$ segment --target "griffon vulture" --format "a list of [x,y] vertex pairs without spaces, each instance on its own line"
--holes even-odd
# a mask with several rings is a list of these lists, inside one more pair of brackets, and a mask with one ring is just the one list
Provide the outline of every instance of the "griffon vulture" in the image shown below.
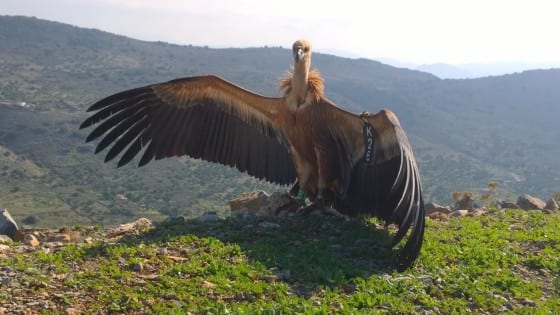
[[296,182],[290,192],[294,195],[305,196],[312,203],[306,207],[319,208],[328,205],[345,215],[370,214],[399,227],[393,239],[393,247],[411,231],[399,257],[397,269],[403,270],[409,267],[418,256],[423,240],[425,218],[419,171],[409,142],[394,113],[386,109],[374,114],[353,114],[334,105],[323,95],[323,80],[317,71],[310,70],[311,46],[307,40],[298,40],[293,45],[294,69],[281,80],[279,86],[284,92],[283,98],[265,97],[247,90],[214,75],[188,77],[128,90],[107,97],[92,105],[88,110],[96,112],[83,122],[80,129],[102,122],[87,136],[86,142],[102,137],[96,148],[95,154],[110,146],[104,162],[110,161],[124,151],[118,163],[119,167],[129,162],[143,149],[139,167],[153,160],[184,155],[234,167],[257,178],[284,185]]

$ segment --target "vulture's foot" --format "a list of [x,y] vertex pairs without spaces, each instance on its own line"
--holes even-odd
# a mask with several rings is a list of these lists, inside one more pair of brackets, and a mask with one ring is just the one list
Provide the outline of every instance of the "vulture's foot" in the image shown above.
[[314,202],[309,205],[301,207],[297,212],[299,214],[305,216],[312,214],[316,214],[326,216],[340,216],[340,213],[334,209],[328,206],[326,206],[323,198],[321,198],[314,201]]
[[316,212],[317,211],[323,211],[325,207],[322,199],[320,199],[306,206],[303,206],[298,209],[297,208],[297,213],[300,215],[306,216]]
[[278,215],[284,212],[290,214],[294,213],[298,213],[299,209],[305,207],[305,203],[306,195],[305,191],[301,190],[298,181],[296,180],[288,192],[285,194],[288,198],[288,202],[276,209],[275,214]]
[[305,206],[305,201],[293,196],[289,193],[285,194],[288,198],[288,202],[277,208],[274,215],[278,215],[284,212],[289,213],[297,213],[298,210]]

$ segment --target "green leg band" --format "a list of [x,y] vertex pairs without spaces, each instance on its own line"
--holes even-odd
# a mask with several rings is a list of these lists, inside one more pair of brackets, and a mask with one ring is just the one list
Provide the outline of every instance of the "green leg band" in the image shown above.
[[304,201],[306,197],[306,192],[304,190],[300,189],[297,196],[297,199],[301,201]]

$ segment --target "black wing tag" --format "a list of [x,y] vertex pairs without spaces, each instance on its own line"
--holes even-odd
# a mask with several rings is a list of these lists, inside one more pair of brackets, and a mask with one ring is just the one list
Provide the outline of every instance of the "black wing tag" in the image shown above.
[[366,110],[359,115],[363,123],[364,147],[365,147],[364,158],[365,162],[369,165],[375,158],[374,144],[375,144],[376,131],[367,119],[369,114]]
[[365,147],[364,158],[366,163],[369,164],[374,160],[374,153],[375,131],[373,127],[369,122],[365,122],[363,129],[364,141]]

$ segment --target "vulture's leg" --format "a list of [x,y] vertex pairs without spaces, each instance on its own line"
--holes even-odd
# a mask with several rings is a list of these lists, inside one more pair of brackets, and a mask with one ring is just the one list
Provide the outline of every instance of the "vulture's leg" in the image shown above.
[[305,191],[300,188],[299,181],[296,179],[294,183],[286,195],[289,197],[289,202],[283,205],[276,210],[275,214],[278,214],[283,211],[296,212],[305,205],[305,201],[306,197]]
[[317,191],[316,196],[310,196],[311,204],[302,208],[297,211],[300,213],[306,215],[311,213],[317,210],[324,214],[333,214],[326,207],[325,199],[325,195],[327,192],[327,187],[329,168],[330,163],[329,162],[328,156],[324,151],[317,147],[316,146],[315,152],[317,159],[317,168],[318,172],[317,185]]
[[319,191],[316,196],[314,200],[309,205],[301,207],[297,212],[303,215],[308,215],[312,213],[313,211],[318,210],[322,211],[325,207],[324,197],[323,196],[323,192]]
[[288,192],[288,195],[293,198],[297,198],[300,197],[300,190],[299,181],[296,179],[292,186]]

